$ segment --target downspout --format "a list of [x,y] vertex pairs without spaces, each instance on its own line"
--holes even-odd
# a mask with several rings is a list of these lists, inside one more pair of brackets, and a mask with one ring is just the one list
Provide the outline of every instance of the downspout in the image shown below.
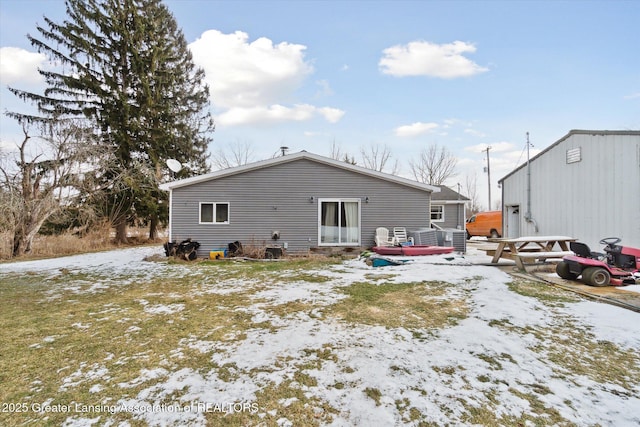
[[527,139],[527,143],[526,141],[527,147],[527,210],[525,214],[525,220],[529,223],[533,223],[536,234],[539,230],[537,223],[532,217],[531,206],[531,177],[530,158],[529,149],[530,145],[529,138],[529,132],[526,133]]

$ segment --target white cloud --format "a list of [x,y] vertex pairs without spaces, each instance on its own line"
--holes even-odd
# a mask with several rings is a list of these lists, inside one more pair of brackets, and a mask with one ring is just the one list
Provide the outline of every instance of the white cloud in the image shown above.
[[[331,123],[338,121],[344,114],[340,109],[326,107],[322,108],[302,103],[291,106],[286,106],[294,97],[295,91],[301,87],[314,70],[310,62],[305,60],[304,53],[306,46],[284,42],[275,44],[269,39],[263,37],[251,42],[247,33],[237,31],[231,34],[225,34],[216,30],[208,30],[198,39],[189,45],[196,64],[204,69],[211,92],[212,103],[220,113],[215,116],[218,124],[230,126],[246,124],[260,124],[310,120],[319,116]],[[317,83],[320,87],[319,95],[330,95],[332,91],[328,82],[320,79]]]
[[328,81],[326,80],[319,80],[315,82],[317,83],[316,84],[319,88],[318,92],[316,93],[316,97],[320,97],[329,96],[333,95],[334,93]]
[[[489,144],[492,148],[489,153],[490,163],[492,202],[491,209],[496,208],[495,204],[498,202],[501,196],[501,191],[498,185],[498,181],[504,177],[520,165],[526,162],[526,152],[515,144],[503,142]],[[466,154],[458,158],[457,169],[460,174],[456,177],[463,185],[467,176],[475,176],[476,180],[476,188],[480,203],[486,210],[488,203],[488,182],[486,153],[481,151],[486,148],[488,144],[480,144],[472,146],[465,147]],[[531,149],[531,157],[540,152],[538,149]]]
[[232,34],[224,34],[216,30],[208,30],[189,46],[194,56],[194,62],[205,70],[207,82],[210,86],[214,105],[222,108],[249,107],[280,102],[301,86],[306,77],[313,72],[313,67],[303,59],[306,46],[283,42],[275,45],[268,38],[261,38],[249,43],[247,33],[237,31]]
[[412,137],[428,133],[434,130],[440,126],[436,123],[430,123],[416,122],[409,125],[398,126],[395,130],[395,134],[400,137]]
[[471,135],[476,137],[483,138],[487,136],[486,134],[480,131],[474,129],[468,128],[464,130],[464,133]]
[[452,78],[465,77],[488,71],[488,68],[482,67],[465,57],[464,53],[473,53],[477,50],[473,44],[457,41],[452,43],[439,45],[425,41],[416,41],[403,45],[397,45],[383,50],[383,56],[379,62],[379,67],[384,74],[389,74],[397,77],[412,76],[428,76],[448,79]]
[[0,50],[0,79],[3,84],[13,85],[17,83],[30,84],[37,84],[43,82],[42,76],[36,71],[46,62],[46,57],[43,53],[31,52],[20,48],[12,47],[2,47]]
[[228,110],[217,117],[217,122],[222,125],[227,126],[231,126],[248,123],[262,124],[266,124],[291,121],[307,121],[319,116],[332,123],[336,122],[344,115],[343,111],[337,109],[326,107],[319,108],[308,104],[297,104],[292,107],[288,107],[277,104],[267,106],[243,107],[235,107]]
[[488,146],[491,146],[490,153],[507,152],[515,149],[514,144],[507,142],[498,142],[489,144],[485,143],[464,147],[465,151],[473,152],[477,152],[479,153],[487,149]]
[[622,98],[627,99],[635,99],[640,98],[640,92],[636,93],[635,93],[628,95],[627,95]]
[[[526,162],[526,152],[524,146],[518,149],[511,151],[506,151],[501,155],[506,161],[510,162],[510,165],[514,168]],[[530,158],[535,156],[543,150],[536,148],[530,148],[529,153]]]
[[318,108],[318,112],[330,123],[335,123],[339,121],[343,117],[345,113],[344,111],[339,109],[328,107],[321,107],[323,108]]
[[[481,144],[465,147],[464,149],[468,154],[458,158],[457,168],[460,173],[459,177],[463,180],[465,176],[476,176],[477,183],[476,183],[481,205],[486,209],[488,204],[487,195],[488,177],[486,169],[487,163],[485,149],[489,145],[493,148],[489,151],[492,194],[492,205],[494,205],[500,197],[501,192],[497,185],[499,180],[503,178],[517,167],[526,162],[526,153],[523,146],[507,142],[498,142],[489,144]],[[533,148],[529,151],[532,158],[542,150]]]

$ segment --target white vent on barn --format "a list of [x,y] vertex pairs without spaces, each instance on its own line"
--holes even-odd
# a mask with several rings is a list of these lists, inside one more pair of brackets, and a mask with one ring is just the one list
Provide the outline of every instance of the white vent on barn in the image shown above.
[[581,161],[581,147],[577,147],[579,148],[568,149],[566,153],[566,163],[569,164],[576,163]]

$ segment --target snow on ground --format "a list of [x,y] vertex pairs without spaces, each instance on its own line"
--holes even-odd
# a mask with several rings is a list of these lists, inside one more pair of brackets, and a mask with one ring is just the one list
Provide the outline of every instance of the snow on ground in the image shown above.
[[45,272],[56,272],[62,268],[72,271],[81,271],[88,268],[95,272],[113,273],[116,272],[125,274],[138,271],[149,272],[155,270],[150,263],[143,262],[143,258],[154,255],[164,255],[163,247],[155,246],[140,247],[91,253],[39,260],[25,261],[10,263],[0,264],[0,272],[26,272],[30,271]]
[[[612,342],[625,348],[640,350],[640,314],[617,307],[585,300],[553,308],[534,298],[523,296],[508,289],[509,276],[494,267],[474,265],[490,260],[484,254],[470,249],[466,255],[448,255],[414,258],[402,266],[373,268],[358,259],[317,272],[332,279],[323,283],[291,282],[268,286],[253,295],[242,310],[247,310],[257,322],[271,322],[276,328],[250,329],[243,340],[216,342],[200,340],[195,334],[172,353],[177,356],[187,347],[209,354],[213,363],[234,366],[234,380],[220,378],[217,371],[185,368],[172,372],[162,367],[140,373],[140,377],[122,385],[124,396],[130,386],[150,382],[139,394],[118,400],[122,406],[153,405],[179,395],[180,406],[195,402],[252,402],[263,387],[293,378],[294,373],[316,356],[310,350],[329,349],[336,357],[321,361],[321,369],[308,369],[304,372],[317,380],[313,386],[300,385],[308,396],[316,397],[339,411],[333,418],[332,426],[412,424],[407,414],[400,411],[398,401],[418,410],[436,424],[465,424],[463,417],[469,406],[481,407],[490,405],[497,414],[518,416],[532,411],[529,401],[519,396],[541,389],[548,390],[534,394],[545,406],[554,408],[566,419],[578,425],[639,425],[639,384],[634,384],[635,394],[618,390],[618,385],[597,383],[583,375],[558,375],[558,367],[533,347],[546,346],[550,352],[554,345],[521,330],[553,328],[559,316],[565,316],[582,325],[599,340]],[[407,329],[348,324],[322,315],[323,308],[345,297],[336,288],[360,281],[375,281],[377,277],[388,282],[443,281],[454,284],[448,291],[452,295],[466,294],[471,308],[470,314],[453,326],[440,329],[433,335],[417,338]],[[187,266],[142,261],[144,257],[162,253],[162,248],[144,247],[45,260],[0,264],[0,273],[33,271],[57,273],[61,269],[80,272],[90,270],[110,278],[102,284],[108,286],[131,275],[138,278],[171,277],[195,273]],[[137,416],[151,425],[205,425],[204,413],[196,411],[143,411]],[[265,309],[265,305],[285,304],[292,301],[311,302],[316,309],[283,318]],[[82,366],[70,375],[63,388],[103,375],[109,377],[102,366]],[[225,294],[242,291],[242,280],[228,284],[204,284],[192,292]],[[183,304],[149,307],[152,312],[170,316],[184,309]],[[70,416],[68,425],[89,425],[97,419]],[[366,390],[379,390],[379,403],[366,394]],[[285,415],[269,413],[279,417],[279,425],[291,425]],[[496,322],[506,323],[517,331],[492,326]]]
[[628,285],[623,288],[624,290],[636,292],[640,293],[640,285]]
[[[14,263],[0,263],[0,280],[3,274],[10,273],[27,274],[31,272],[42,274],[50,278],[58,276],[62,273],[78,277],[76,280],[71,280],[68,286],[57,287],[50,290],[51,299],[57,298],[64,291],[75,293],[80,292],[96,292],[114,285],[127,285],[136,281],[142,281],[168,275],[182,275],[186,276],[197,275],[199,271],[194,271],[187,266],[175,265],[145,261],[145,257],[164,256],[164,249],[159,246],[144,246],[138,247],[39,260],[12,262]],[[86,273],[90,274],[92,281],[87,284],[80,279]],[[101,278],[96,282],[95,277]]]
[[[624,284],[626,285],[620,287],[620,289],[627,291],[637,292],[640,293],[640,285],[628,285]],[[556,273],[554,272],[547,272],[549,273],[539,274],[542,278],[547,277],[550,279],[558,277]]]

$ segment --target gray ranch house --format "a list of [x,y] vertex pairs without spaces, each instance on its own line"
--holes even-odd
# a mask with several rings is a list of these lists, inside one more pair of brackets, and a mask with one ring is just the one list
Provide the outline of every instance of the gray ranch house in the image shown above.
[[432,192],[440,192],[439,188],[412,180],[364,168],[303,151],[287,155],[164,184],[160,188],[169,192],[169,240],[178,242],[190,238],[201,243],[198,256],[207,256],[210,250],[227,247],[229,243],[238,241],[244,244],[277,244],[289,253],[303,253],[318,249],[372,247],[377,227],[405,227],[408,231],[429,228],[431,215],[430,204]]
[[434,227],[445,229],[453,229],[464,230],[466,221],[466,204],[470,199],[444,185],[439,185],[440,192],[432,194],[430,213],[431,222]]

